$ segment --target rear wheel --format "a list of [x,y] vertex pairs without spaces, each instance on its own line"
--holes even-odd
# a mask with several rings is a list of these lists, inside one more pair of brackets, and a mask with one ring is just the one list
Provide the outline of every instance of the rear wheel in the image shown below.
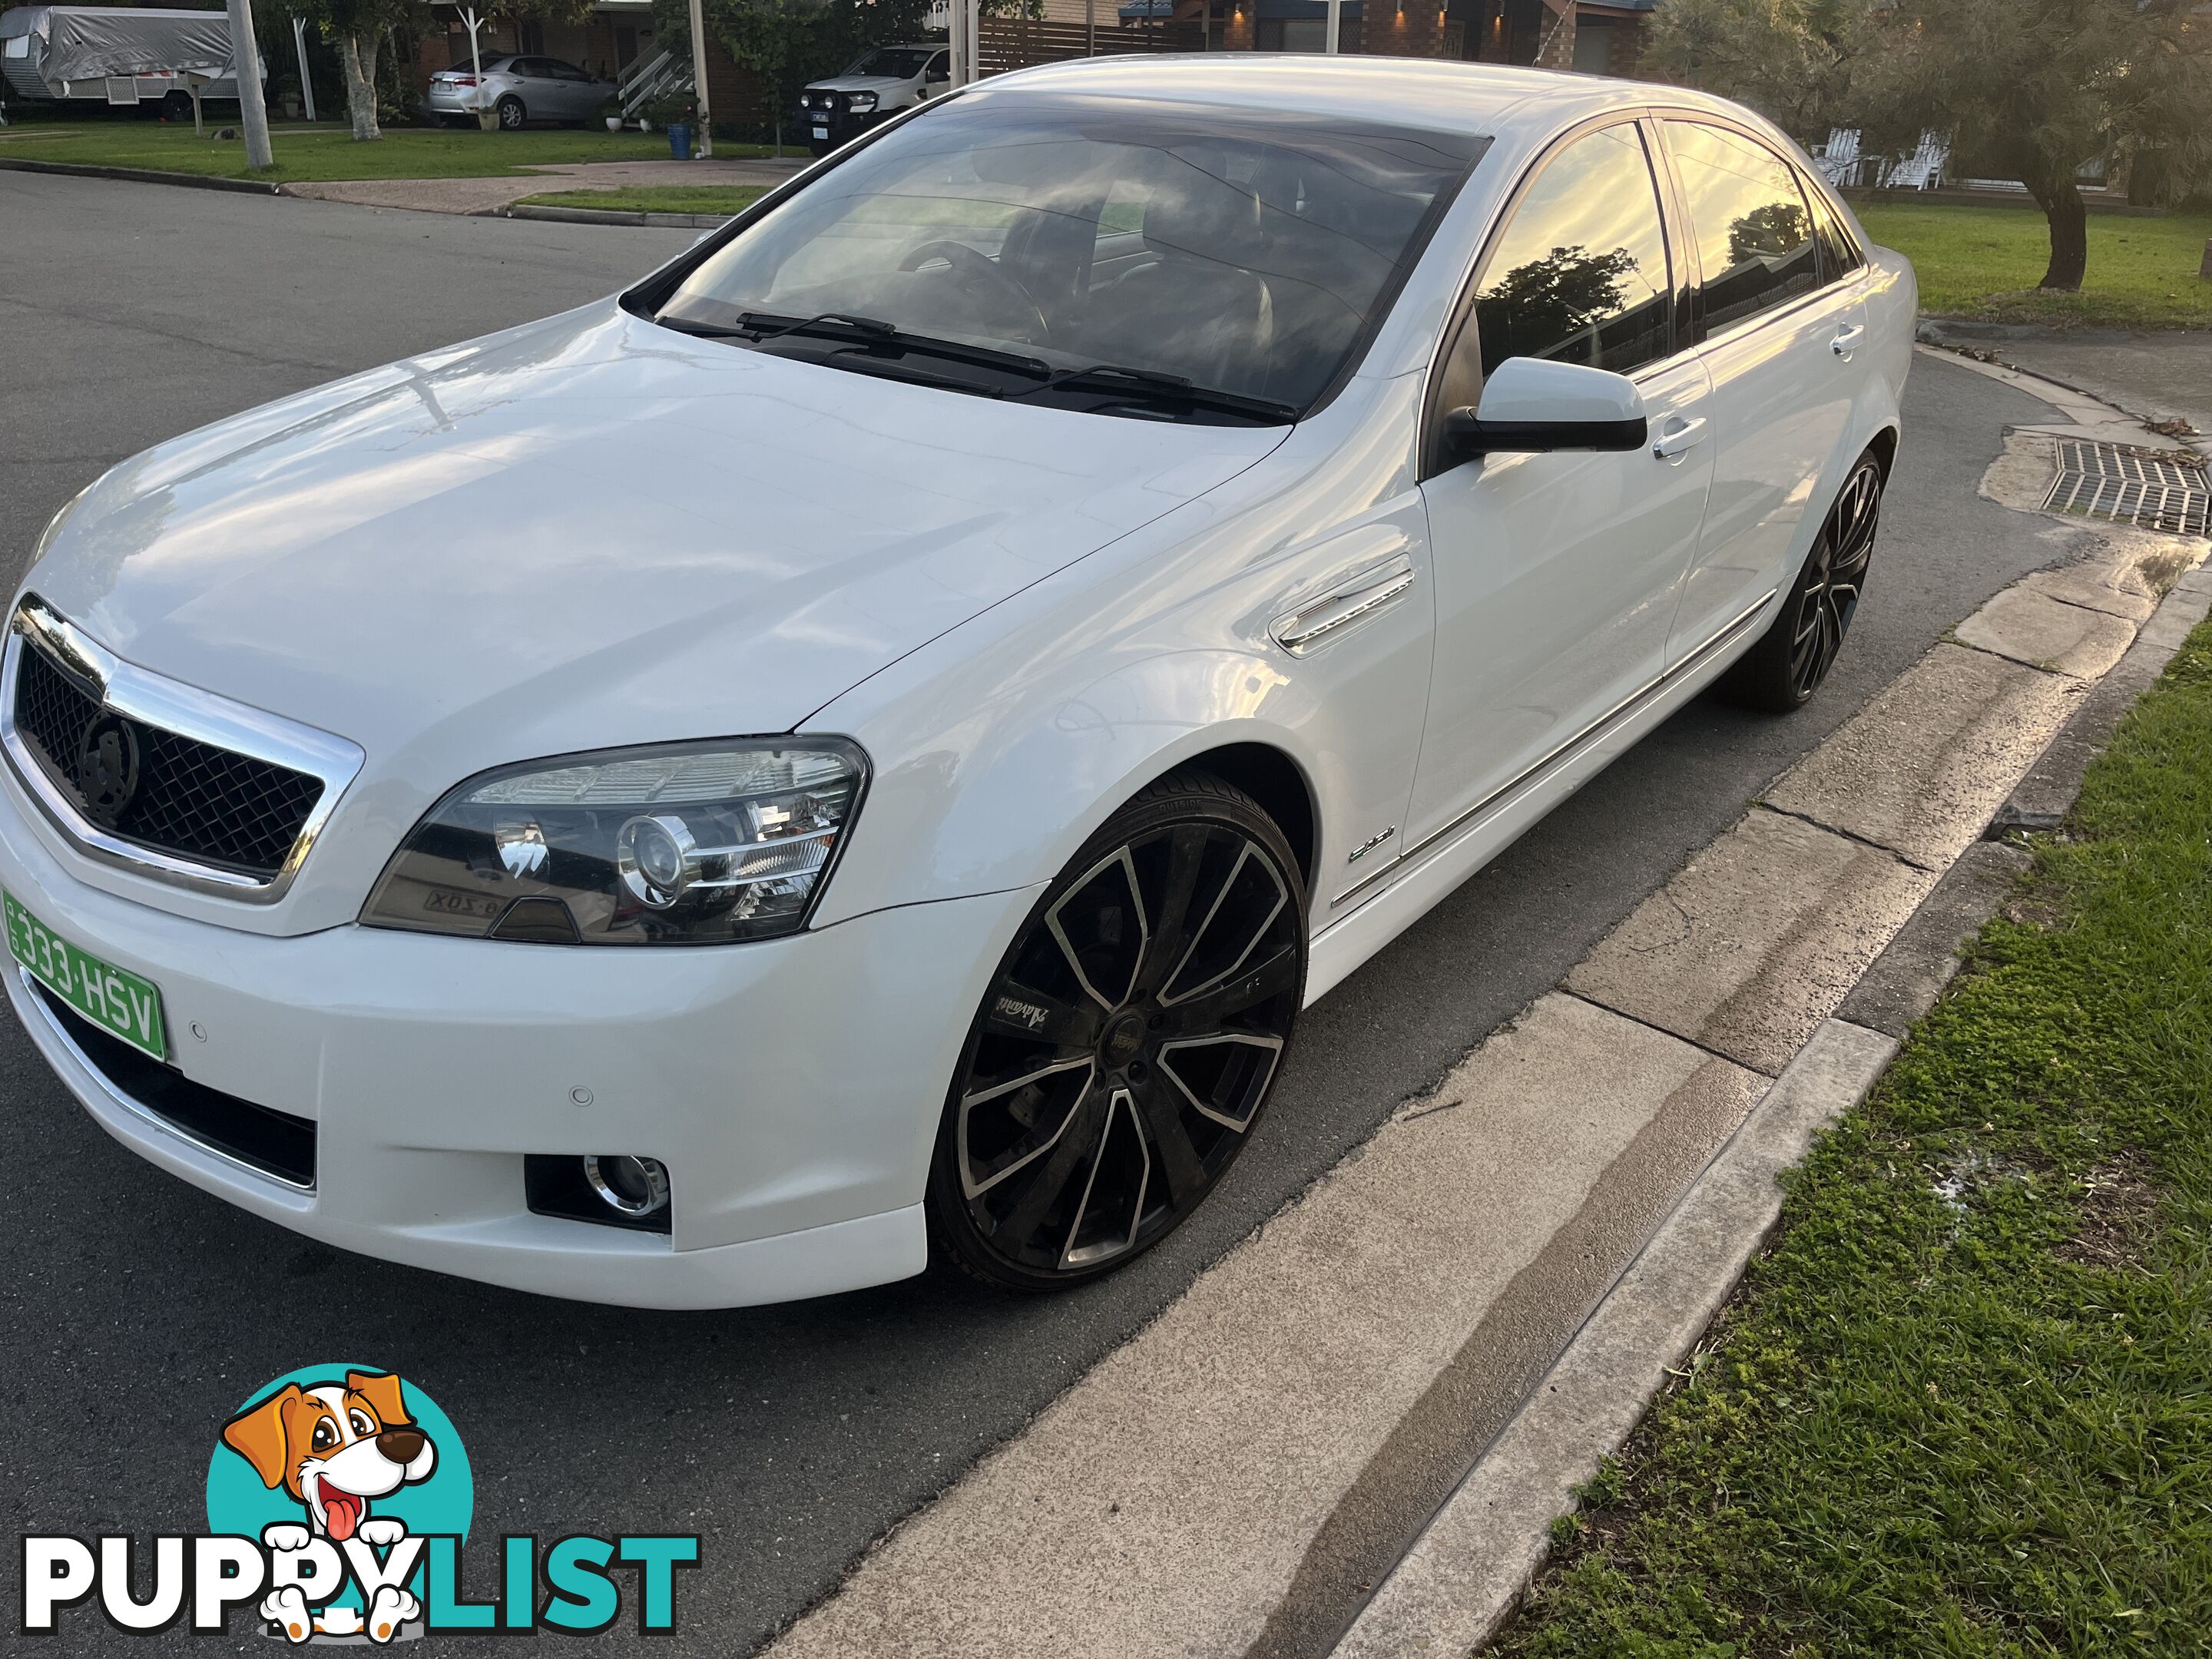
[[1742,704],[1768,712],[1790,713],[1808,703],[1833,666],[1863,592],[1878,526],[1884,478],[1880,463],[1871,453],[1862,456],[1841,489],[1778,617],[1765,635],[1723,678],[1723,690]]
[[511,94],[499,100],[496,106],[500,128],[503,131],[518,131],[523,128],[527,118],[525,106],[520,99]]
[[1249,1139],[1276,1078],[1302,996],[1305,969],[1306,909],[1297,865],[1279,830],[1248,796],[1208,776],[1182,775],[1152,787],[1115,815],[1048,890],[1002,961],[972,1026],[941,1125],[928,1189],[934,1238],[970,1273],[1011,1288],[1046,1291],[1118,1268],[1164,1237],[1205,1199]]

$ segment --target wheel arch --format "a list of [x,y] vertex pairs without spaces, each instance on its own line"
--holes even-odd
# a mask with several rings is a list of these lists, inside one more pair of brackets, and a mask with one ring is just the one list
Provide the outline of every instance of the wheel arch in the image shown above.
[[1300,879],[1310,890],[1315,873],[1318,814],[1311,784],[1303,769],[1285,749],[1263,741],[1246,740],[1221,744],[1178,761],[1158,775],[1163,777],[1186,771],[1206,774],[1248,794],[1280,829],[1299,863]]
[[1900,439],[1899,428],[1894,423],[1885,425],[1875,432],[1863,453],[1872,453],[1881,470],[1884,484],[1887,483],[1893,471]]

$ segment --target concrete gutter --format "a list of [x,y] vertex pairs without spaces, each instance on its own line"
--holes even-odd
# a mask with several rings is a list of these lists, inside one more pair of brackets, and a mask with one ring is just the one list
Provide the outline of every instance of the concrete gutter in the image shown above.
[[283,194],[281,185],[272,182],[198,175],[169,171],[100,165],[67,163],[16,158],[0,159],[0,169],[111,179],[128,181],[270,196]]

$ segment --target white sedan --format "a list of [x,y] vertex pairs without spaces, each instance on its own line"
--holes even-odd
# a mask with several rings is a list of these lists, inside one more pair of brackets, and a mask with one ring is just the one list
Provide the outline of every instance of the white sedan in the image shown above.
[[1466,64],[1374,58],[1200,57],[1071,63],[995,79],[880,126],[617,298],[337,382],[172,441],[112,470],[56,518],[15,600],[0,689],[0,857],[15,1008],[45,1057],[105,1129],[161,1167],[264,1218],[352,1250],[557,1296],[656,1307],[737,1305],[894,1280],[940,1254],[1000,1285],[1048,1288],[1115,1269],[1188,1217],[1256,1134],[1298,1015],[1579,785],[1710,683],[1776,712],[1814,696],[1853,618],[1898,439],[1916,289],[1781,132],[1737,106],[1678,88]]

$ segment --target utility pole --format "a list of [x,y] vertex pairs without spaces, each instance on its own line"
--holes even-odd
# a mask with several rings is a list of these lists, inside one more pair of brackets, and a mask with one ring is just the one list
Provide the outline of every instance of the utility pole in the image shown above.
[[273,162],[260,70],[260,62],[253,30],[251,0],[227,0],[248,168],[256,172],[268,168]]
[[967,10],[965,0],[951,0],[947,24],[952,65],[951,87],[956,89],[969,83],[969,57],[967,45]]
[[1340,44],[1342,0],[1327,0],[1325,52],[1333,55],[1340,52]]
[[690,0],[690,21],[696,94],[696,129],[693,155],[701,160],[711,158],[711,124],[707,63],[707,45],[702,0]]

